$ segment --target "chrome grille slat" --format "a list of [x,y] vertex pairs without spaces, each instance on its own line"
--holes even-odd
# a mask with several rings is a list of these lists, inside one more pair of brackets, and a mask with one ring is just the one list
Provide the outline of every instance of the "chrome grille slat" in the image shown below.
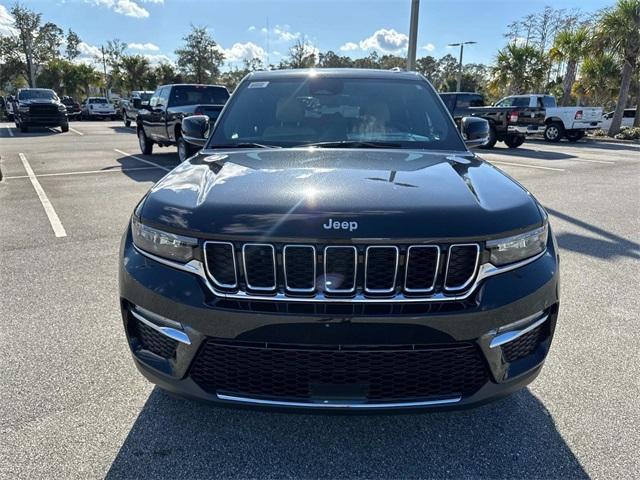
[[[238,282],[235,249],[233,243],[229,242],[215,241],[206,241],[203,246],[204,250],[205,267],[209,276],[217,287],[227,289],[233,289],[238,286]],[[216,247],[221,246],[230,248],[232,261],[230,266],[218,265],[223,268],[227,268],[231,267],[233,271],[234,281],[230,283],[223,281],[216,277],[215,268],[212,268],[218,258],[209,258],[209,246]]]
[[[408,247],[407,252],[405,272],[404,287],[405,292],[410,293],[428,293],[434,291],[436,285],[440,263],[440,248],[435,245],[413,245]],[[431,282],[429,282],[430,286],[426,288],[415,288],[409,287],[409,281],[414,279],[409,277],[409,273],[412,266],[415,267],[415,263],[411,262],[411,256],[412,252],[417,252],[421,250],[426,251],[431,250],[435,252],[436,263],[434,268]],[[426,277],[425,280],[429,280]]]
[[[445,271],[445,278],[443,284],[446,291],[458,291],[463,290],[470,285],[474,278],[475,278],[478,266],[480,250],[479,245],[474,243],[468,243],[464,244],[453,244],[449,246],[447,257],[447,263]],[[475,249],[475,261],[472,269],[464,282],[453,285],[449,285],[448,280],[449,280],[452,256],[455,251],[462,248],[466,248],[468,250]]]
[[[396,246],[367,246],[365,253],[365,267],[364,288],[365,292],[375,294],[390,293],[394,292],[396,288],[397,276],[399,264],[399,248]],[[377,250],[394,250],[394,257],[393,264],[394,262],[393,274],[391,278],[390,287],[386,288],[372,288],[369,286],[370,278],[370,269],[369,262],[373,252]],[[383,275],[388,274],[391,272],[383,272]],[[377,278],[376,282],[380,280]]]
[[[357,281],[357,274],[358,252],[356,246],[327,246],[324,250],[324,290],[329,293],[353,293],[356,291]],[[333,288],[331,285],[333,278],[329,275],[335,275],[340,272],[328,272],[328,261],[330,261],[328,252],[341,250],[343,251],[350,250],[353,252],[353,280],[349,288]],[[339,285],[342,287],[343,284]]]
[[[311,245],[286,244],[283,249],[283,263],[285,287],[287,291],[299,293],[310,293],[315,291],[316,285],[317,266],[316,251],[315,247]],[[291,275],[291,269],[293,265],[289,267],[289,273],[288,270],[288,259],[287,252],[294,249],[301,250],[309,250],[312,260],[312,274],[310,280],[310,287],[295,287],[290,284],[289,279]]]
[[[245,243],[242,248],[242,256],[245,282],[249,290],[268,292],[276,291],[277,283],[276,268],[275,253],[275,249],[273,245],[264,243]],[[247,250],[251,250],[255,248],[265,248],[270,249],[272,260],[271,264],[272,270],[272,282],[267,285],[256,285],[251,283],[249,269],[247,269]]]

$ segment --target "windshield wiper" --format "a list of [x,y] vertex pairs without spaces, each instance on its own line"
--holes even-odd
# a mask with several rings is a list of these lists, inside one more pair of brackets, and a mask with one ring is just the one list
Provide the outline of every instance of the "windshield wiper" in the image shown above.
[[349,140],[345,141],[334,141],[310,143],[297,146],[300,147],[307,147],[330,148],[402,148],[401,144],[392,142],[376,141],[354,141]]
[[269,149],[274,148],[283,148],[277,145],[267,145],[258,143],[246,142],[239,142],[241,143],[236,143],[217,145],[211,145],[212,148],[265,148]]

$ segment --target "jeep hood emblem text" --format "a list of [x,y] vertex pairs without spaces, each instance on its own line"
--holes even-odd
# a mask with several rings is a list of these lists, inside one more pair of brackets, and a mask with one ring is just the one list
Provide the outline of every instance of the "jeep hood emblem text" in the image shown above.
[[323,228],[326,230],[345,230],[354,231],[358,229],[358,221],[335,221],[330,218],[326,224],[323,224]]

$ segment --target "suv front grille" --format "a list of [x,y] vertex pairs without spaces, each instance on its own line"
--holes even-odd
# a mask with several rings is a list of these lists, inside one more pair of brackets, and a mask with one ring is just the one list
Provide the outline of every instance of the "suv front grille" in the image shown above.
[[310,298],[316,296],[340,298],[362,295],[373,298],[391,298],[401,294],[408,297],[429,297],[439,292],[452,297],[470,289],[477,274],[480,261],[480,248],[479,244],[427,245],[329,245],[242,243],[207,241],[204,245],[204,257],[207,276],[212,280],[215,289],[224,293],[241,293],[244,297],[278,295],[293,298],[299,297]]
[[424,400],[436,397],[467,396],[473,394],[488,381],[487,369],[476,347],[470,343],[444,347],[408,345],[378,348],[364,346],[322,347],[299,345],[273,346],[217,342],[209,338],[198,354],[191,369],[191,377],[202,389],[212,394],[218,393],[297,400],[315,400],[335,396],[372,401]]

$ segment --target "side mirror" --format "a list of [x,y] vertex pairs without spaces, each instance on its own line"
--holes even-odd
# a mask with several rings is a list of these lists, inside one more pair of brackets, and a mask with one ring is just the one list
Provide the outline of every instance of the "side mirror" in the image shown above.
[[467,146],[467,147],[471,148],[483,145],[488,142],[490,129],[488,121],[484,119],[475,117],[463,117],[461,121],[461,132]]
[[183,138],[189,143],[196,146],[204,147],[208,135],[209,125],[209,117],[205,115],[193,115],[183,119],[182,124],[182,130]]

